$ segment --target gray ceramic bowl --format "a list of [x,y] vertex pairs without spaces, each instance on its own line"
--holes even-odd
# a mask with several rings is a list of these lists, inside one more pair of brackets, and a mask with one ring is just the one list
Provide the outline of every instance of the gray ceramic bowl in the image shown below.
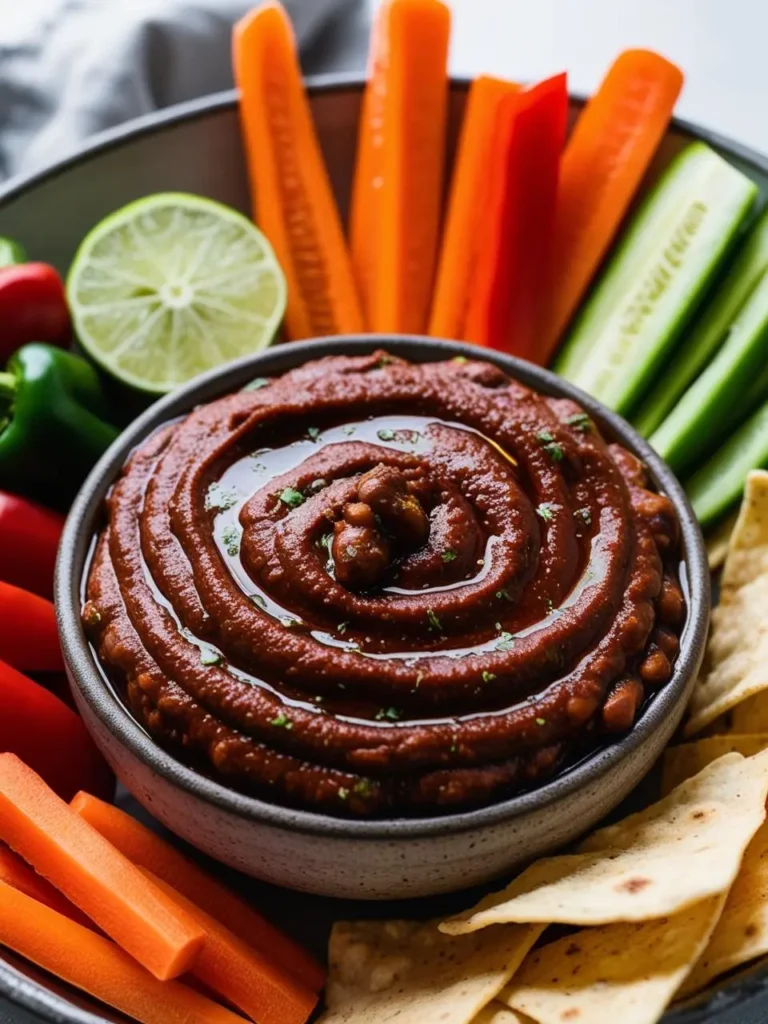
[[709,577],[700,532],[679,484],[663,463],[624,421],[545,370],[499,354],[483,354],[515,377],[543,392],[570,396],[585,405],[608,433],[648,463],[654,484],[674,501],[680,516],[689,595],[689,613],[673,678],[647,709],[630,734],[542,788],[481,809],[434,818],[354,822],[287,808],[236,793],[184,766],[160,748],[134,720],[104,680],[80,625],[81,580],[104,497],[131,449],[164,422],[192,409],[196,405],[240,387],[255,376],[271,376],[320,356],[342,352],[365,352],[381,345],[416,362],[478,353],[467,345],[415,338],[360,336],[280,346],[208,374],[157,403],[129,427],[96,466],[71,509],[61,546],[57,574],[56,599],[63,651],[75,698],[86,724],[122,782],[163,824],[203,851],[237,869],[273,883],[315,893],[348,898],[387,899],[431,895],[485,882],[501,875],[515,865],[568,842],[595,824],[633,789],[659,756],[681,719],[702,655],[709,614]]

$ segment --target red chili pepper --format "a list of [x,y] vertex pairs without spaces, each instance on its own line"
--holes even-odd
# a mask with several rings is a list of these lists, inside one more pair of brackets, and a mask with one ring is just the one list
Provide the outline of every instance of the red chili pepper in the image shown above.
[[114,790],[114,779],[109,768],[97,749],[79,716],[52,694],[0,660],[0,752],[13,752],[35,771],[67,802],[81,789],[111,800]]
[[36,503],[5,492],[0,491],[0,580],[20,587],[46,598],[51,598],[53,593],[53,578],[58,546],[64,522],[63,516]]
[[500,101],[495,142],[489,164],[491,179],[465,331],[465,339],[533,360],[546,313],[555,208],[560,159],[564,144],[568,102],[566,77],[564,73]]
[[43,263],[28,263],[0,268],[0,362],[4,363],[21,346],[30,342],[45,342],[56,345],[66,345],[71,337],[70,317],[64,287],[61,279],[55,268]]
[[0,582],[0,658],[18,670],[26,672],[56,672],[64,669],[59,641],[53,604],[44,598],[5,582]]

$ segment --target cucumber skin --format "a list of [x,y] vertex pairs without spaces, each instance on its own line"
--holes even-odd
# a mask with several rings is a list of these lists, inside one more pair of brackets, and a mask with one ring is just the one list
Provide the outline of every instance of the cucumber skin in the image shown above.
[[671,413],[649,440],[660,456],[678,473],[687,471],[714,450],[716,445],[727,433],[735,416],[739,421],[749,412],[744,400],[752,383],[760,376],[768,349],[768,274],[767,270],[742,309],[725,343],[711,363],[685,393]]
[[634,282],[634,273],[621,273],[620,262],[625,253],[646,240],[645,251],[652,252],[655,229],[663,224],[667,216],[674,208],[676,198],[666,186],[672,177],[686,172],[691,164],[695,168],[709,148],[703,143],[693,143],[685,148],[672,162],[653,189],[643,200],[609,255],[608,260],[579,311],[567,336],[556,356],[552,369],[563,378],[570,379],[577,373],[594,340],[588,328],[588,321],[607,317],[617,301]]
[[[644,395],[665,357],[700,304],[753,203],[758,191],[757,186],[703,143],[693,143],[673,162],[626,237],[581,315],[556,367],[559,372],[618,412],[627,415]],[[626,360],[613,340],[621,337],[621,318],[625,308],[631,310],[633,301],[638,301],[638,278],[651,284],[659,269],[669,277],[669,269],[655,258],[665,259],[673,244],[672,228],[698,234],[698,242],[691,242],[689,248],[694,267],[675,279],[676,308],[670,304],[670,295],[660,292],[659,304],[650,308],[650,328],[641,324],[636,337],[625,341]],[[698,219],[711,208],[717,194],[726,196],[719,211],[715,206],[712,217],[686,224],[685,210],[696,211]]]
[[716,524],[741,498],[748,473],[754,469],[768,468],[768,401],[756,411],[739,429],[685,484],[687,493],[702,529],[707,530]]
[[766,208],[749,231],[731,266],[709,302],[705,306],[691,332],[674,358],[669,370],[656,383],[652,391],[633,418],[633,424],[640,434],[646,438],[653,434],[672,411],[679,400],[726,340],[732,324],[758,284],[763,273],[768,267],[768,208]]

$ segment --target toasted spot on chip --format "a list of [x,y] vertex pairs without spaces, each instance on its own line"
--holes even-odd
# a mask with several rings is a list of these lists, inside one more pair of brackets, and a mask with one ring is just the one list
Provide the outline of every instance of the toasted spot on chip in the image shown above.
[[440,925],[442,932],[462,935],[495,924],[528,922],[597,925],[620,921],[640,921],[675,914],[696,902],[726,892],[736,876],[746,846],[763,821],[768,790],[768,751],[747,760],[733,752],[710,764],[657,803],[615,825],[599,830],[584,842],[577,853],[543,859],[530,866],[503,891],[486,896],[476,906]]
[[651,879],[641,878],[630,878],[621,883],[616,887],[620,891],[625,891],[631,893],[639,892],[648,886],[652,884]]

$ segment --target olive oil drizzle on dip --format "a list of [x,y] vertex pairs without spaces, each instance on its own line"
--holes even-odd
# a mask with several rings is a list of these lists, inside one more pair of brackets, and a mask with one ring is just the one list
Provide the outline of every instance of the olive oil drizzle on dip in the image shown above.
[[647,698],[670,678],[686,605],[677,579],[678,525],[670,501],[648,489],[644,468],[628,451],[605,443],[589,416],[573,403],[539,396],[481,360],[412,365],[379,352],[371,356],[320,360],[256,388],[212,402],[155,434],[134,452],[107,502],[107,526],[98,541],[88,580],[84,618],[105,669],[143,725],[163,743],[237,787],[326,812],[359,815],[432,813],[476,805],[543,782],[567,760],[631,727]]

